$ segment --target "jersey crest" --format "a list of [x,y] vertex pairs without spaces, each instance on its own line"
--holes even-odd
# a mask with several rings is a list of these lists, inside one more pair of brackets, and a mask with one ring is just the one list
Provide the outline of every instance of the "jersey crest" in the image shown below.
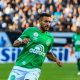
[[34,32],[34,36],[37,37],[38,37],[38,33],[36,32]]
[[34,34],[33,40],[37,40],[37,38],[39,34],[37,32],[34,32],[33,36]]

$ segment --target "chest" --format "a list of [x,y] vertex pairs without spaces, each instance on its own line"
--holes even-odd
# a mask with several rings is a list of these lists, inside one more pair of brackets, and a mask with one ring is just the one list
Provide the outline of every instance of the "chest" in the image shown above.
[[30,37],[31,41],[35,43],[36,44],[42,44],[46,46],[50,46],[52,42],[52,38],[50,37],[46,34],[44,33],[34,32],[30,34]]

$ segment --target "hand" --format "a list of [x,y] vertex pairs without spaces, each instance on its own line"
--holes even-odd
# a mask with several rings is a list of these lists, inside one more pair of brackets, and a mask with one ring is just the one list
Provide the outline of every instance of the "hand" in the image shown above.
[[56,62],[59,67],[62,67],[62,63],[57,59],[56,58]]
[[26,38],[22,40],[22,43],[26,44],[31,40],[28,38]]

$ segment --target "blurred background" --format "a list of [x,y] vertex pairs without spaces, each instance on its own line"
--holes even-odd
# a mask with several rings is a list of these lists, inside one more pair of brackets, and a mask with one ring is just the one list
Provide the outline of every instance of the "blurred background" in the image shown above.
[[[0,0],[0,80],[7,80],[7,78],[14,63],[15,62],[18,55],[22,49],[21,47],[19,48],[14,48],[12,45],[14,41],[15,40],[19,37],[24,30],[25,29],[29,27],[32,27],[38,25],[38,22],[37,17],[39,13],[46,12],[51,14],[52,21],[51,22],[51,26],[49,31],[54,37],[54,42],[52,50],[59,59],[61,61],[64,63],[63,68],[60,68],[56,65],[52,63],[46,57],[45,62],[42,68],[43,69],[42,74],[40,78],[40,80],[80,80],[80,77],[78,76],[77,75],[76,62],[75,55],[70,55],[70,47],[67,45],[71,44],[73,35],[76,31],[77,26],[80,26],[80,0]],[[48,71],[45,70],[47,69]]]

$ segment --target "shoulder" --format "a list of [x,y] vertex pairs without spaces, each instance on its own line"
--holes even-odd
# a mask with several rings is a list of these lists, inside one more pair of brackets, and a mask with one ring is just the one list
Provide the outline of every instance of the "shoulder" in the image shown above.
[[26,31],[32,31],[37,29],[37,27],[29,27],[24,30]]
[[77,38],[77,33],[74,33],[72,38],[75,39]]
[[47,36],[52,37],[50,38],[54,38],[54,36],[49,32],[47,32]]
[[77,36],[77,33],[75,33],[74,32],[73,37]]
[[52,34],[49,32],[47,32],[47,36],[51,39],[52,43],[54,42],[54,38],[53,34]]

